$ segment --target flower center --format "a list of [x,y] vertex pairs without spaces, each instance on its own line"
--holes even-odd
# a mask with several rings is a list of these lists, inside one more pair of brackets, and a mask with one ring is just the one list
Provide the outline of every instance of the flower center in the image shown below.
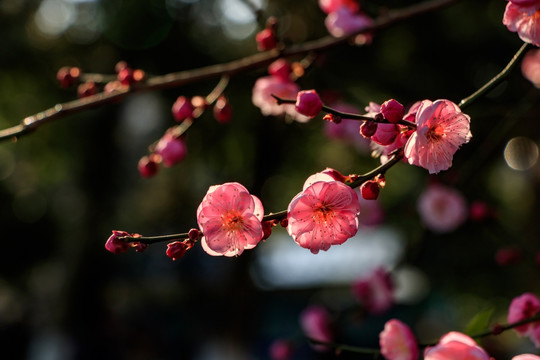
[[235,231],[241,229],[243,226],[243,218],[240,213],[236,210],[229,210],[223,215],[222,216],[223,223],[225,227],[228,231]]
[[426,136],[429,142],[434,142],[438,141],[443,137],[444,133],[444,129],[442,126],[438,125],[434,125],[429,128],[427,133]]
[[322,222],[326,222],[332,219],[334,215],[334,212],[331,206],[328,205],[323,203],[321,203],[314,207],[314,214],[313,216],[314,220],[320,223]]

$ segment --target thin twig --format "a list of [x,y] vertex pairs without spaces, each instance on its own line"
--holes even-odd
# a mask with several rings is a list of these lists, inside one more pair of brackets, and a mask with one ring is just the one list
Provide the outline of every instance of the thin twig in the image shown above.
[[281,57],[293,57],[299,55],[303,55],[313,52],[318,53],[337,46],[362,33],[383,29],[395,23],[436,10],[455,3],[460,0],[431,0],[404,8],[391,11],[375,20],[373,24],[353,34],[337,38],[328,36],[315,40],[295,45],[281,51],[275,50],[259,53],[240,59],[226,63],[208,66],[149,78],[143,83],[135,84],[128,88],[109,93],[101,93],[81,99],[59,104],[23,119],[20,124],[0,131],[0,141],[5,140],[16,139],[33,131],[42,125],[63,117],[92,108],[120,101],[134,93],[179,87],[194,82],[225,76],[232,76],[238,73],[262,67]]
[[531,46],[530,44],[524,43],[516,53],[511,60],[502,71],[490,80],[484,85],[482,87],[466,98],[462,99],[458,105],[461,108],[466,107],[478,98],[491,90],[501,82],[507,77],[523,55]]

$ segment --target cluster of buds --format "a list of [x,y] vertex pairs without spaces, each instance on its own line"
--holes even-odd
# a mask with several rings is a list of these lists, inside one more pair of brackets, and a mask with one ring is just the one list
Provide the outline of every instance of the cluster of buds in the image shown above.
[[192,228],[188,233],[188,238],[182,241],[174,241],[168,244],[166,252],[167,256],[171,258],[172,260],[176,260],[184,256],[187,251],[192,248],[202,235],[202,233],[198,229]]
[[257,43],[257,47],[259,51],[266,51],[271,50],[276,48],[278,44],[277,33],[277,19],[274,17],[269,17],[266,23],[265,29],[256,34],[255,38]]
[[[57,80],[62,88],[68,88],[77,84],[77,94],[79,98],[85,98],[96,94],[100,91],[97,81],[98,77],[89,75],[85,77],[81,70],[77,67],[72,67],[66,66],[59,69],[57,73]],[[103,88],[103,92],[107,93],[111,93],[119,90],[123,90],[136,83],[139,83],[145,80],[146,76],[144,71],[140,69],[132,69],[125,61],[121,61],[116,64],[115,68],[116,76],[112,79],[104,84]],[[99,77],[99,81],[103,81],[104,77]]]

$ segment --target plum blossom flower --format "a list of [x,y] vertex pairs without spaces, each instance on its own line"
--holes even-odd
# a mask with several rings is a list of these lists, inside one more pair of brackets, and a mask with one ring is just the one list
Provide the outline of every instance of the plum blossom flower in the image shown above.
[[[352,11],[348,6],[341,6],[336,10],[329,13],[325,20],[325,24],[328,31],[333,37],[342,37],[359,31],[370,26],[374,20],[362,13]],[[370,37],[366,39],[369,43]]]
[[[507,319],[508,323],[515,323],[530,318],[539,314],[540,312],[540,301],[533,293],[525,293],[513,299],[509,307]],[[536,321],[518,326],[513,328],[520,336],[528,336],[535,345],[536,347],[540,347],[540,322]]]
[[372,273],[365,277],[359,279],[354,282],[352,286],[352,291],[355,297],[360,301],[367,311],[373,314],[382,314],[391,308],[394,304],[394,285],[389,273],[384,268],[377,268]]
[[396,319],[392,319],[386,322],[384,329],[379,336],[379,341],[382,355],[388,360],[416,360],[418,357],[419,351],[417,342],[412,332],[408,326],[402,322]]
[[512,32],[517,32],[518,36],[525,42],[530,43],[536,46],[540,46],[540,1],[536,0],[510,0],[507,5],[503,17],[503,24]]
[[250,249],[256,246],[263,237],[263,230],[261,222],[264,215],[264,211],[261,201],[255,196],[250,194],[244,186],[235,182],[231,182],[220,185],[211,186],[197,209],[197,220],[203,235],[201,242],[202,248],[211,255],[216,256],[222,255],[230,257],[239,255],[246,249]]
[[424,360],[490,360],[490,357],[484,349],[477,345],[475,341],[470,337],[462,333],[456,332],[449,332],[440,339],[437,345],[425,349],[424,356]]
[[521,68],[523,76],[532,83],[535,87],[540,88],[540,49],[534,49],[527,52],[524,57],[521,64]]
[[446,170],[451,167],[453,156],[461,145],[468,142],[472,136],[470,129],[470,117],[462,112],[458,106],[449,100],[437,100],[433,102],[429,100],[424,100],[416,111],[416,119],[417,129],[408,139],[404,149],[404,154],[410,164],[426,168],[431,174]]
[[467,207],[465,199],[457,190],[438,184],[433,184],[428,187],[420,196],[418,200],[418,211],[425,226],[431,230],[440,233],[451,232],[460,226],[467,218]]
[[[311,305],[303,310],[300,316],[300,325],[305,335],[309,338],[324,342],[331,342],[333,339],[333,333],[331,327],[331,317],[325,307],[318,305]],[[315,345],[314,348],[319,351],[327,351],[329,348],[323,345]]]
[[289,204],[287,216],[288,221],[287,230],[296,243],[316,254],[321,250],[325,251],[329,249],[331,245],[340,245],[357,233],[359,224],[358,216],[360,212],[360,206],[357,193],[351,188],[328,173],[318,173],[307,179],[304,185],[303,191],[296,195]]
[[295,107],[296,111],[301,114],[312,118],[319,114],[322,109],[323,105],[321,100],[319,96],[315,90],[303,90],[298,93],[296,102]]

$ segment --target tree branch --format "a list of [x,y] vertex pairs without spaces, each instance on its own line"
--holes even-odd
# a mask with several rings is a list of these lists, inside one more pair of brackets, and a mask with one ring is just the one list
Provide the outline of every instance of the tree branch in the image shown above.
[[373,24],[355,33],[339,38],[328,36],[315,40],[292,46],[283,50],[275,50],[259,53],[240,59],[226,63],[214,65],[147,78],[145,82],[133,85],[129,88],[111,93],[101,93],[81,99],[59,104],[33,115],[29,116],[22,120],[20,124],[0,131],[0,141],[11,139],[15,140],[24,135],[31,133],[40,126],[60,118],[95,107],[119,101],[135,93],[149,91],[179,87],[194,82],[227,76],[232,76],[238,73],[266,66],[280,57],[292,57],[313,52],[321,52],[346,42],[358,34],[385,28],[395,23],[436,10],[455,3],[460,0],[431,0],[404,8],[390,11],[386,14],[376,19]]

